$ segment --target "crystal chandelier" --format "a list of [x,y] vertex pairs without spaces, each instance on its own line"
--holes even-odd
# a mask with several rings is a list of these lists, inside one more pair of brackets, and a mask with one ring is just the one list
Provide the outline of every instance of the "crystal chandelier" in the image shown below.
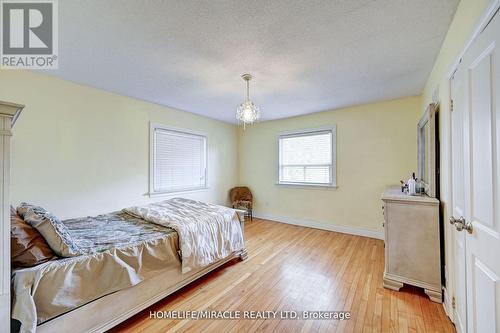
[[258,106],[252,102],[249,98],[249,82],[253,77],[249,74],[243,74],[242,77],[243,80],[246,81],[246,98],[244,102],[240,104],[237,108],[236,117],[239,124],[243,122],[244,129],[247,124],[252,124],[257,121],[260,117],[260,110]]

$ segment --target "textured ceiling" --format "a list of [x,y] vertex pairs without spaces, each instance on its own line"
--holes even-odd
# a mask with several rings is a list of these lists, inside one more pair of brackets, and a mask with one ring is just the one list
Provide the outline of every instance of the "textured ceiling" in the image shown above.
[[244,83],[239,76],[247,71],[255,76],[251,84],[251,97],[261,108],[264,120],[282,118],[363,103],[420,94],[424,86],[459,1],[455,0],[327,0],[321,1],[259,0],[177,1],[59,0],[59,69],[47,74],[129,96],[234,123],[235,109],[244,97]]

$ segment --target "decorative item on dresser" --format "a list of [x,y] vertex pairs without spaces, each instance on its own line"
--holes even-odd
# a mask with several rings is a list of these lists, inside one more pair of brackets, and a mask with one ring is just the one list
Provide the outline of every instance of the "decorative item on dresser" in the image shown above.
[[406,284],[423,288],[432,301],[442,303],[441,277],[440,252],[439,219],[439,200],[426,196],[411,196],[401,192],[400,188],[392,187],[385,190],[382,195],[383,206],[385,241],[385,254],[384,287],[397,291]]
[[237,209],[241,209],[245,211],[245,216],[250,217],[251,222],[253,219],[253,197],[252,193],[248,187],[235,187],[230,190],[230,199],[232,206],[232,208]]

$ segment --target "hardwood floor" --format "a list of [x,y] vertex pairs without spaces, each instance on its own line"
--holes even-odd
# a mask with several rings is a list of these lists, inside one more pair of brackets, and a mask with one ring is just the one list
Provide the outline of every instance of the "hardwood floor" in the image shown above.
[[[133,317],[112,330],[116,332],[297,332],[455,332],[454,327],[446,315],[441,304],[431,302],[421,289],[406,287],[399,292],[383,289],[382,278],[384,263],[383,242],[379,240],[255,219],[245,225],[248,259],[242,262],[237,260],[227,264]],[[150,311],[173,311],[230,310],[249,311],[253,310],[330,311],[350,311],[351,319],[346,320],[263,319],[229,320],[182,320],[150,319]]]

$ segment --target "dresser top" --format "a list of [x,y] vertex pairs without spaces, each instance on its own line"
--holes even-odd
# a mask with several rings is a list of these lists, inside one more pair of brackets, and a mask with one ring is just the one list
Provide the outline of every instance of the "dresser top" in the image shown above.
[[393,186],[386,188],[382,194],[381,199],[385,201],[404,201],[430,203],[438,204],[439,200],[435,198],[432,198],[426,195],[420,195],[414,196],[403,193],[400,186]]

